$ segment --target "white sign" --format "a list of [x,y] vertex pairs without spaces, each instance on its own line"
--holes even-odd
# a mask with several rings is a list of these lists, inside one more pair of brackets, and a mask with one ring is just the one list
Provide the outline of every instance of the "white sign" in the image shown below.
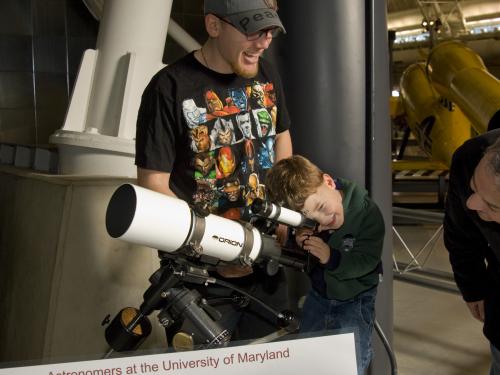
[[0,369],[0,375],[110,375],[149,374],[155,375],[178,374],[207,374],[230,375],[257,374],[261,375],[270,374],[301,375],[314,372],[315,375],[357,375],[354,338],[354,334],[345,334],[324,336],[271,343],[193,351],[152,355],[78,362]]

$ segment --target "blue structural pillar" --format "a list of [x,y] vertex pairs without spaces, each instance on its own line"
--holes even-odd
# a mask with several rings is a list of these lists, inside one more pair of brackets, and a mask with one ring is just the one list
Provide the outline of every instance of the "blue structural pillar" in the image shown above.
[[[386,234],[383,259],[384,279],[380,285],[377,300],[377,319],[388,340],[392,344],[393,312],[392,283],[392,221],[390,121],[388,108],[389,94],[389,55],[386,19],[386,2],[382,0],[337,0],[333,1],[315,0],[282,0],[279,4],[279,12],[288,33],[274,41],[268,56],[278,64],[284,83],[286,98],[292,121],[292,136],[294,152],[308,157],[328,173],[353,180],[368,190],[383,212],[386,226]],[[389,358],[379,338],[374,336],[375,356],[371,370],[372,374],[390,374]]]

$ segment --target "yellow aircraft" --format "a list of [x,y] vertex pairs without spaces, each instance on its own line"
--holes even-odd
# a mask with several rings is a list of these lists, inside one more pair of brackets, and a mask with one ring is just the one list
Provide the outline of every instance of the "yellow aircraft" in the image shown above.
[[464,142],[472,136],[500,127],[500,81],[488,72],[482,60],[474,51],[457,41],[447,41],[437,45],[431,50],[426,63],[417,63],[407,67],[400,80],[400,96],[397,102],[391,101],[391,115],[395,117],[404,112],[408,125],[421,147],[429,157],[429,162],[398,161],[393,163],[393,171],[399,171],[405,169],[449,169],[453,152]]

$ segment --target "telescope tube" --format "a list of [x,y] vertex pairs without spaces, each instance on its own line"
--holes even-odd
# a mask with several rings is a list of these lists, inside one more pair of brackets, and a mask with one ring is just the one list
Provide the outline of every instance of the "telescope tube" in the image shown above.
[[232,262],[238,260],[243,264],[252,264],[259,256],[264,246],[260,232],[252,226],[247,225],[212,214],[205,217],[198,216],[185,201],[156,192],[131,184],[123,184],[115,191],[109,202],[106,214],[106,228],[111,237],[120,239],[133,243],[147,246],[171,253],[176,251],[186,246],[190,246],[198,255],[206,255],[227,262]]

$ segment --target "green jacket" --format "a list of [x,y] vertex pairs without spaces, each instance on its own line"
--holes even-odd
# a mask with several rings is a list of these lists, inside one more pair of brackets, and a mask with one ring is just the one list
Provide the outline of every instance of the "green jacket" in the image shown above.
[[338,230],[333,231],[327,241],[331,249],[330,261],[323,267],[323,274],[326,285],[326,296],[330,299],[346,300],[354,297],[360,293],[377,285],[381,271],[381,258],[385,229],[382,214],[377,206],[368,195],[367,191],[361,188],[354,183],[343,179],[338,179],[340,189],[343,193],[344,223]]

